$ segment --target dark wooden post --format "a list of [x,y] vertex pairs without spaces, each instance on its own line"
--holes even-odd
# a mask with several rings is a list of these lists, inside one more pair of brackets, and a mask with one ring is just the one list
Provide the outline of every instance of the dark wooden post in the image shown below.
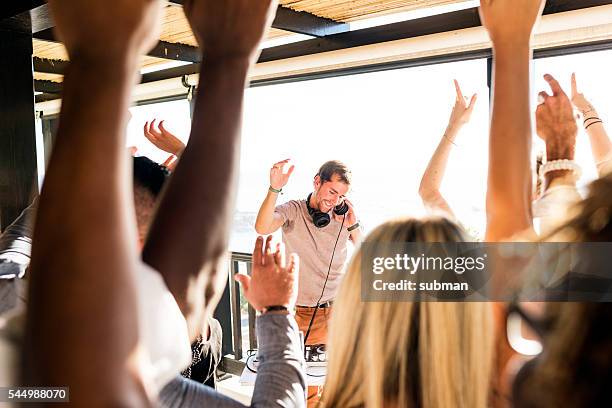
[[38,187],[37,174],[35,116],[33,78],[31,21],[27,12],[25,15],[0,21],[0,92],[0,229],[6,228],[30,202]]

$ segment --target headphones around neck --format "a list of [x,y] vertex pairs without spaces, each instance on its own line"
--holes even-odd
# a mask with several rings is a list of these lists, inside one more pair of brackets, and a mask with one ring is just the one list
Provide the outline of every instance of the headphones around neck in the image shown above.
[[[329,214],[321,211],[317,209],[313,209],[310,205],[310,201],[312,194],[311,192],[306,199],[306,204],[308,212],[312,219],[315,226],[319,228],[322,228],[326,226],[331,222],[331,218]],[[347,213],[349,209],[348,204],[344,201],[336,207],[334,207],[333,212],[337,215],[343,215]]]

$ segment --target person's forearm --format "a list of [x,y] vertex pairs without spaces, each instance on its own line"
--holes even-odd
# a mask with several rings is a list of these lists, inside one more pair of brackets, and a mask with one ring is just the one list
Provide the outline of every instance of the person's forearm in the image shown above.
[[[138,265],[137,235],[131,194],[128,162],[125,153],[125,130],[131,89],[137,73],[138,58],[119,56],[87,61],[75,54],[64,80],[62,112],[54,148],[40,199],[33,242],[26,342],[23,349],[26,364],[23,375],[25,384],[38,385],[62,384],[71,387],[70,401],[79,405],[116,403],[126,396],[126,391],[142,387],[132,375],[136,370],[133,365],[138,343],[136,297],[134,273]],[[121,333],[121,336],[109,336],[101,342],[99,333]],[[91,368],[96,366],[97,376],[91,377]],[[93,344],[97,352],[90,352]]]
[[11,224],[10,224],[0,236],[0,254],[5,249],[12,240],[17,239],[21,237],[31,239],[33,235],[34,220],[38,205],[38,197],[36,197],[30,205],[22,211],[18,218]]
[[[574,160],[575,154],[575,143],[568,143],[564,141],[568,138],[564,138],[557,140],[552,138],[546,142],[546,157],[548,162],[559,160]],[[572,171],[564,170],[556,170],[554,171],[547,172],[544,178],[545,186],[544,184],[545,191],[552,187],[564,185],[569,186],[576,186],[576,179]]]
[[494,50],[494,84],[493,109],[490,134],[490,149],[487,198],[487,239],[492,240],[505,239],[531,227],[530,208],[531,169],[529,160],[531,145],[531,121],[529,97],[529,64],[531,53],[528,40],[517,45],[511,44],[499,44]]
[[12,224],[8,226],[0,236],[0,275],[6,278],[17,277],[23,277],[30,263],[34,219],[38,204],[38,198],[36,198],[20,215]]
[[259,348],[259,357],[261,362],[258,367],[255,387],[252,399],[251,407],[304,407],[306,382],[305,373],[305,364],[299,336],[299,330],[293,316],[280,314],[265,314],[257,318],[257,333]]
[[192,338],[198,336],[204,316],[204,306],[213,299],[209,296],[204,298],[205,286],[209,295],[217,292],[210,286],[222,281],[217,275],[217,267],[227,251],[237,181],[243,100],[249,62],[247,58],[223,59],[208,58],[204,60],[195,107],[190,140],[169,182],[149,234],[143,253],[143,260],[162,274],[187,320]]
[[[250,407],[254,408],[283,407],[305,407],[305,385],[304,362],[302,354],[297,325],[292,316],[271,313],[257,318],[257,336],[260,347],[259,356],[261,362],[257,369],[257,377]],[[162,389],[160,395],[160,406],[167,408],[212,406],[219,408],[248,408],[241,403],[221,394],[214,389],[178,376]]]
[[419,188],[419,193],[425,205],[429,208],[436,208],[440,207],[445,211],[452,213],[450,208],[440,193],[440,189],[447,165],[450,153],[457,135],[461,128],[459,124],[449,124],[424,173]]
[[256,233],[264,235],[267,234],[272,233],[271,228],[274,218],[274,211],[278,197],[278,193],[268,190],[267,194],[258,212],[255,224]]
[[611,143],[604,125],[602,122],[597,122],[600,117],[596,110],[592,109],[585,115],[585,130],[589,137],[592,154],[601,176],[600,164],[612,159],[612,143]]

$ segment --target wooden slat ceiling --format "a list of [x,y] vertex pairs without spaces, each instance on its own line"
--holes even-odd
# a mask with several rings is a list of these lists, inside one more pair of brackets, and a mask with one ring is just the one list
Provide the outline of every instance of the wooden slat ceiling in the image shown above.
[[63,76],[62,75],[34,72],[34,79],[37,80],[43,80],[57,82],[62,82],[63,78]]
[[[67,60],[67,53],[62,43],[53,43],[34,39],[33,44],[34,56],[39,58],[52,59]],[[169,60],[145,56],[142,59],[142,68],[144,68],[160,64],[167,64]]]
[[[187,21],[181,7],[173,6],[166,7],[160,40],[173,43],[179,43],[194,46],[198,46]],[[68,60],[66,51],[63,45],[58,43],[48,42],[34,39],[33,42],[33,56],[40,58],[62,60]],[[142,68],[151,68],[157,65],[166,65],[168,60],[151,57],[143,57],[142,62]],[[281,37],[293,35],[293,33],[277,29],[272,29],[269,33],[267,39],[273,39]],[[58,80],[56,75],[53,80]]]
[[[388,13],[405,11],[415,9],[460,2],[462,0],[279,0],[282,5],[298,11],[305,11],[321,17],[329,18],[337,21],[348,22]],[[193,46],[197,45],[188,22],[180,6],[169,5],[165,11],[160,40],[172,43],[178,43]],[[33,40],[34,57],[59,60],[67,60],[67,54],[62,44]],[[162,67],[168,64],[168,60],[150,57],[142,57],[142,68],[149,69],[158,66]],[[293,33],[278,29],[270,29],[267,39],[275,39],[293,35]],[[37,73],[35,79],[62,81],[61,75],[56,75]]]
[[[198,46],[193,35],[189,24],[182,10],[182,7],[176,6],[170,6],[166,8],[164,20],[162,24],[162,32],[160,38],[160,40],[172,43],[179,43],[194,46]],[[273,39],[281,37],[293,35],[293,33],[278,29],[271,29],[266,39]]]
[[321,17],[332,19],[337,21],[348,22],[385,14],[407,11],[462,2],[462,0],[279,0],[280,4],[298,11],[306,11]]

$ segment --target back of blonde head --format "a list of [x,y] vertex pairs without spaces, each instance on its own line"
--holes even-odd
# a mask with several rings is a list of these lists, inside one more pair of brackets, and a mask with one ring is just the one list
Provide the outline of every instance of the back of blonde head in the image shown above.
[[[452,408],[459,407],[486,407],[490,385],[493,328],[489,305],[485,303],[401,302],[361,302],[360,254],[358,250],[351,260],[334,307],[330,332],[328,373],[321,404],[325,408],[339,407],[343,408],[360,407],[370,408],[389,407],[397,408],[412,407]],[[376,253],[384,254],[389,242],[457,242],[467,240],[460,227],[445,218],[431,218],[426,220],[403,219],[387,222],[371,233],[366,240],[369,246],[376,245]]]

